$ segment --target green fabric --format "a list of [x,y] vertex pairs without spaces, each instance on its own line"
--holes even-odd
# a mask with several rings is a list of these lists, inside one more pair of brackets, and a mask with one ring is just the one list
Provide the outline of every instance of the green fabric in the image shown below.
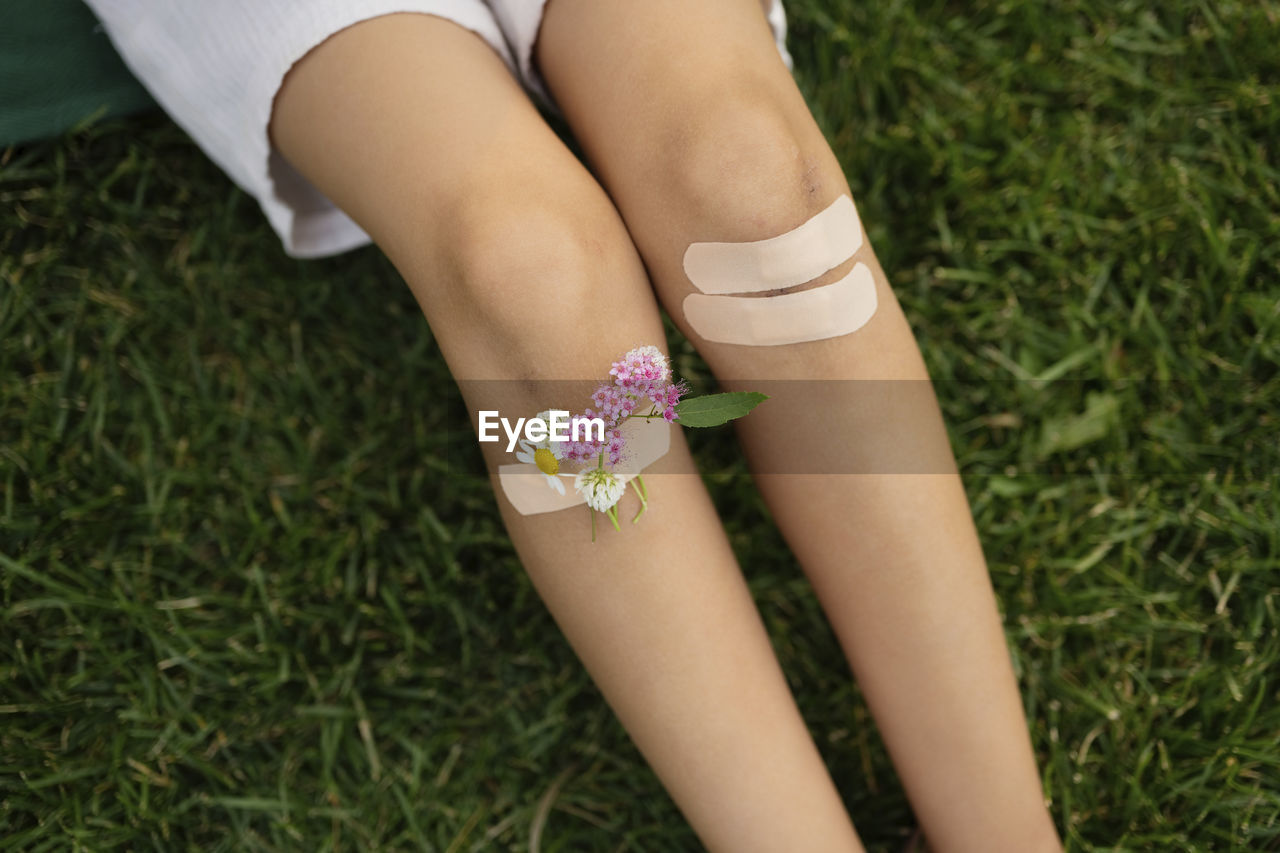
[[154,101],[124,65],[90,9],[80,0],[4,0],[0,40],[0,147],[59,134],[100,111],[100,116],[121,115],[154,106]]

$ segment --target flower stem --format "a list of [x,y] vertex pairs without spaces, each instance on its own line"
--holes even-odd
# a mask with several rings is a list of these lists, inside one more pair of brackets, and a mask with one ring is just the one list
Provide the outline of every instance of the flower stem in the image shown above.
[[630,481],[630,482],[638,497],[641,503],[641,507],[631,521],[635,524],[647,509],[647,494],[641,477],[638,475]]
[[595,511],[588,505],[588,509],[591,519],[591,540],[594,544],[596,540],[596,528]]
[[606,514],[615,528],[616,531],[621,532],[617,514],[617,509],[616,504],[605,512]]

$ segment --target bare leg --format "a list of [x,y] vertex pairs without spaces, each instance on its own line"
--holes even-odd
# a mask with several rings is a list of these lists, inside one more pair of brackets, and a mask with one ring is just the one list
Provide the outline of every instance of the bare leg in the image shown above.
[[[422,307],[473,414],[481,406],[524,417],[556,403],[577,406],[586,402],[545,399],[545,380],[604,376],[611,360],[641,342],[663,343],[663,331],[649,281],[619,217],[600,187],[548,129],[498,59],[479,38],[439,18],[409,14],[382,17],[348,28],[319,46],[293,69],[277,100],[272,135],[285,156],[367,229],[401,271]],[[586,508],[522,517],[499,495],[504,521],[532,582],[617,715],[705,844],[713,850],[861,850],[854,829],[790,694],[760,619],[683,441],[677,436],[662,466],[673,473],[652,478],[650,509],[638,525],[606,530],[592,545]],[[499,460],[495,445],[484,445],[491,471]]]
[[[1044,799],[992,587],[927,374],[910,330],[870,248],[806,286],[822,286],[846,274],[859,259],[873,268],[880,307],[869,323],[854,334],[808,343],[758,348],[703,341],[685,321],[680,303],[694,289],[682,270],[683,253],[692,241],[756,241],[791,230],[850,190],[835,159],[778,56],[757,0],[649,1],[640,5],[552,0],[540,36],[538,58],[543,74],[623,218],[671,315],[720,377],[745,387],[769,379],[896,380],[882,383],[830,382],[828,403],[801,394],[804,406],[762,406],[738,427],[754,469],[778,472],[799,446],[816,450],[845,443],[836,476],[758,476],[760,488],[824,606],[868,701],[931,845],[939,851],[1029,851],[1061,849]],[[926,473],[902,474],[894,459]]]

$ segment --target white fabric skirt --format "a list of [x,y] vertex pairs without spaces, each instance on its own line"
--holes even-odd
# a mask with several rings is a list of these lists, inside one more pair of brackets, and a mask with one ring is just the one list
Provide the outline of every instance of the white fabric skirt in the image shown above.
[[[236,184],[256,199],[289,255],[302,258],[333,255],[370,243],[370,237],[271,147],[267,133],[274,98],[283,78],[295,62],[330,35],[359,21],[396,12],[421,12],[447,18],[482,37],[496,51],[528,92],[550,110],[556,110],[532,64],[532,52],[546,0],[164,0],[86,0],[130,69],[165,110]],[[785,64],[792,65],[785,46],[786,22],[781,0],[761,0]]]

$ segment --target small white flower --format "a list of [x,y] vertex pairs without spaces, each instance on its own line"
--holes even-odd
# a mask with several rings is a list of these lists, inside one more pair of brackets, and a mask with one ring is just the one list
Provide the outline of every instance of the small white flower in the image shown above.
[[625,490],[625,486],[621,478],[611,472],[598,467],[585,469],[577,473],[574,480],[574,489],[583,494],[588,505],[594,510],[604,512],[613,507],[619,500]]
[[550,409],[539,413],[536,417],[548,425],[548,438],[535,442],[522,438],[518,444],[523,450],[515,455],[518,461],[533,465],[543,474],[549,487],[561,495],[565,494],[564,484],[557,477],[568,477],[573,475],[559,473],[559,462],[564,456],[566,442],[550,440]]

